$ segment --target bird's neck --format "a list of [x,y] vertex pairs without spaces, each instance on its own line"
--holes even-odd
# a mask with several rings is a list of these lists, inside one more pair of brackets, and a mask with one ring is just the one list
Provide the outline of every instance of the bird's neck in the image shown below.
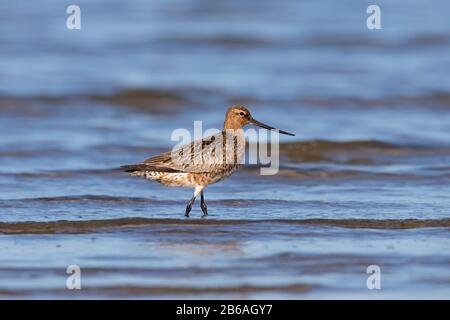
[[243,129],[242,124],[233,119],[229,118],[228,118],[226,119],[225,119],[223,127],[224,130],[236,130]]

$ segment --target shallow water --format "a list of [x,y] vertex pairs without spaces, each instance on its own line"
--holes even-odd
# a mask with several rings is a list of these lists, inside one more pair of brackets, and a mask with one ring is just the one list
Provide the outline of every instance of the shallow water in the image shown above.
[[[49,0],[26,4],[0,4],[0,266],[0,298],[346,298],[450,298],[450,108],[448,2],[441,0],[409,2],[407,8],[399,2],[382,1],[383,31],[368,31],[365,27],[365,5],[356,0],[338,4],[332,1],[287,2],[261,1],[257,5],[232,1],[176,1],[78,2],[83,11],[82,31],[67,31],[65,9],[56,1]],[[205,194],[211,215],[203,220],[197,203],[189,220],[183,219],[183,210],[193,191],[169,188],[121,173],[118,166],[138,162],[172,147],[170,136],[175,128],[193,129],[193,120],[204,120],[204,128],[220,128],[226,108],[233,103],[245,103],[257,119],[296,133],[294,138],[281,136],[281,168],[276,176],[260,176],[258,168],[250,165],[222,183],[208,187]],[[82,268],[82,290],[66,290],[66,267],[75,264]],[[382,290],[367,290],[367,266],[379,265],[382,273]]]

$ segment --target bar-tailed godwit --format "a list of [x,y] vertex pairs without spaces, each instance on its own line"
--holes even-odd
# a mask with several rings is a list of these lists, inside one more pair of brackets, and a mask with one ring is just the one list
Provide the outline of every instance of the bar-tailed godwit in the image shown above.
[[232,106],[227,111],[222,131],[214,135],[190,143],[148,159],[139,164],[121,166],[125,172],[159,182],[166,186],[195,188],[194,194],[186,206],[185,216],[188,217],[197,196],[201,196],[200,206],[204,215],[208,214],[204,196],[204,189],[210,184],[216,183],[231,175],[241,164],[245,151],[245,138],[243,127],[249,123],[270,130],[274,130],[280,133],[293,136],[294,134],[271,127],[254,119],[247,108],[240,106]]

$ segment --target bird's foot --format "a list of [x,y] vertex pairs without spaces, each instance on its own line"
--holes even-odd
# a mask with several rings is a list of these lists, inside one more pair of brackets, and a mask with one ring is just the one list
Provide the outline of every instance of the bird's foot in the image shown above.
[[185,215],[186,218],[189,218],[189,214],[192,208],[192,205],[188,205],[186,208]]
[[200,207],[201,207],[203,214],[202,218],[207,217],[205,216],[209,216],[208,215],[207,207],[205,203],[202,203]]

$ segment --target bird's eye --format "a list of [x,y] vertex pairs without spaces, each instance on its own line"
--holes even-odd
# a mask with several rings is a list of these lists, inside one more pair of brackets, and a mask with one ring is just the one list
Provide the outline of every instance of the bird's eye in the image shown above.
[[240,115],[243,116],[246,114],[244,112],[240,112]]

